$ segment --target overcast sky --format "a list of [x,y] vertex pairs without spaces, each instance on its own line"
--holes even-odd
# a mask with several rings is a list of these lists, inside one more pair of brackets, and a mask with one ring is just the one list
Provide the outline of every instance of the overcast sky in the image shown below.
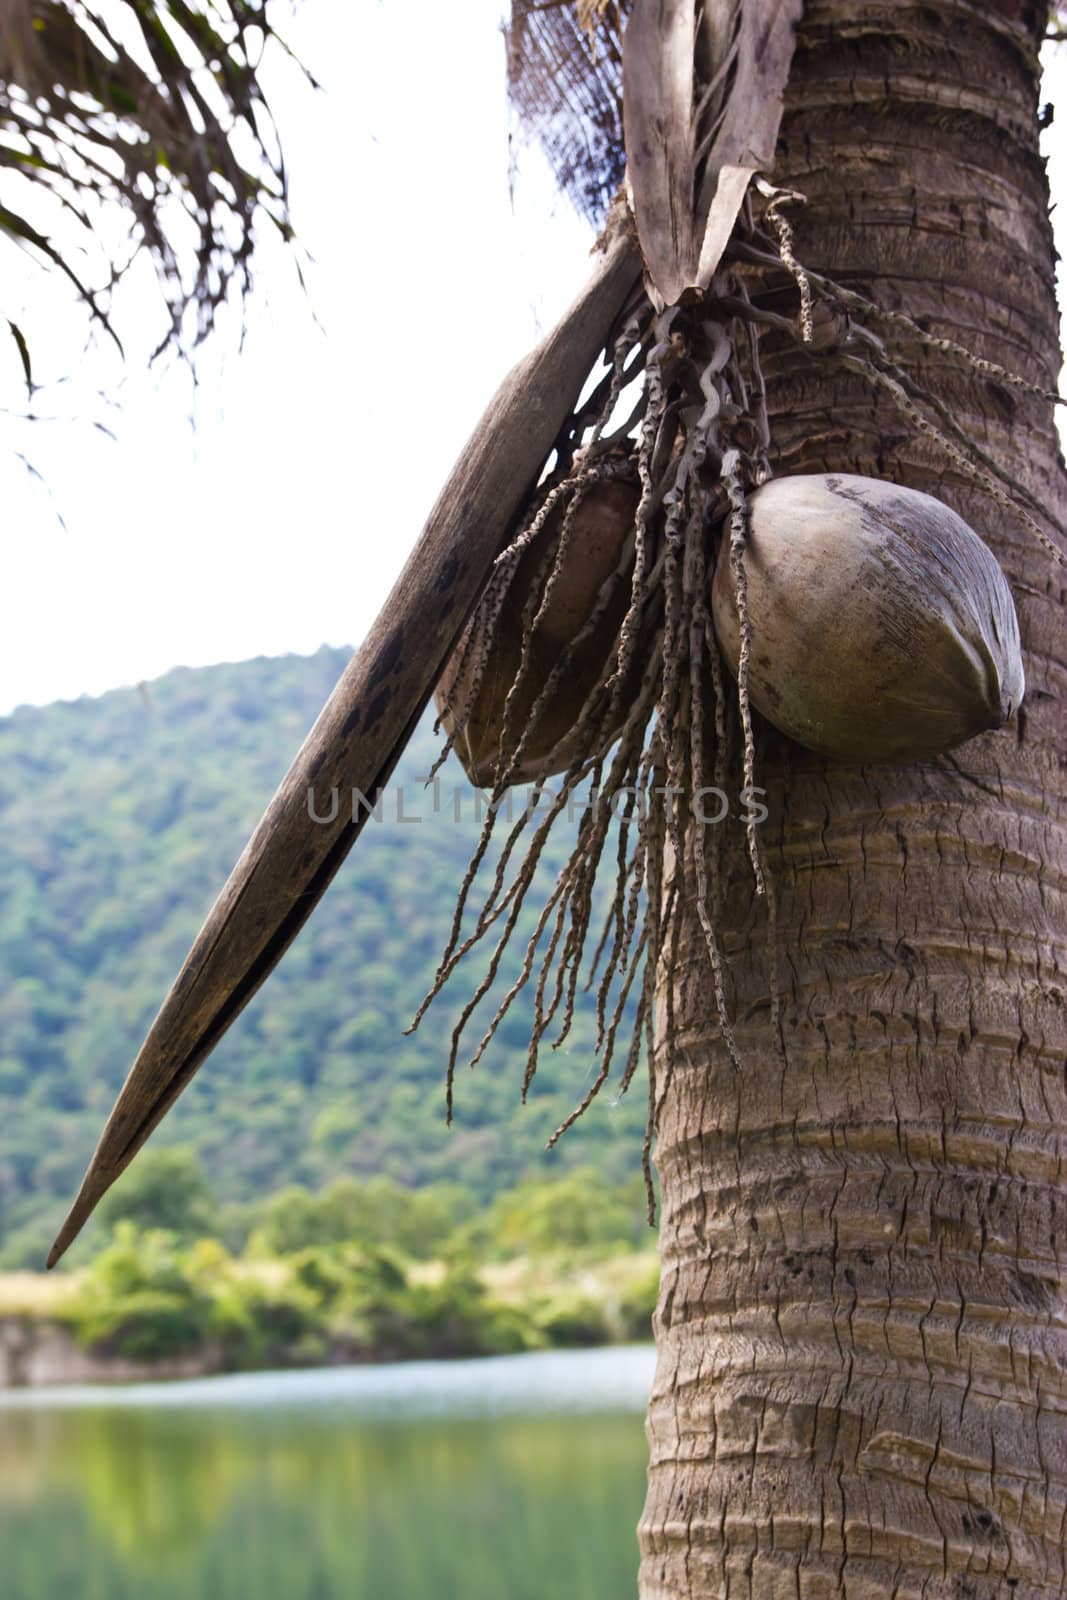
[[[81,322],[39,273],[25,275],[19,318],[34,329],[37,366],[74,377],[42,398],[63,420],[11,431],[45,479],[46,491],[6,449],[0,450],[5,575],[0,600],[0,712],[152,678],[170,668],[358,642],[385,597],[458,451],[501,378],[580,288],[593,235],[555,193],[543,161],[529,153],[512,203],[500,0],[304,2],[288,24],[288,37],[325,88],[315,95],[279,57],[267,78],[289,161],[295,222],[312,265],[305,297],[280,242],[264,249],[242,352],[231,328],[204,354],[196,397],[181,366],[147,376],[132,354],[124,369],[105,348],[80,356]],[[0,341],[0,396],[17,406],[18,353]],[[126,307],[127,329],[142,311],[146,341],[157,309],[147,288]],[[1056,125],[1050,137],[1053,191],[1067,189],[1056,155]],[[1049,98],[1061,99],[1062,61],[1048,81]],[[109,420],[118,440],[110,443],[86,418]],[[121,397],[121,411],[111,412],[97,393]]]

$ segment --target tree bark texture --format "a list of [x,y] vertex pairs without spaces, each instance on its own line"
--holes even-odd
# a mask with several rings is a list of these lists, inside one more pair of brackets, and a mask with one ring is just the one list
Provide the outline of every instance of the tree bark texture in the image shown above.
[[[673,991],[675,1067],[661,1070],[657,1157],[662,1201],[658,1369],[649,1413],[650,1481],[641,1527],[643,1600],[1031,1600],[1066,1595],[1067,1369],[1064,1312],[1067,981],[1064,568],[862,377],[768,337],[763,340],[777,472],[865,472],[933,493],[957,509],[991,544],[1014,587],[1029,689],[1018,723],[922,766],[832,767],[758,724],[759,777],[771,808],[761,841],[776,891],[784,1058],[771,1036],[769,939],[739,830],[722,829],[720,924],[731,968],[731,1002],[745,1070],[736,1073],[722,1043],[691,882],[660,980]],[[798,258],[1036,384],[1054,389],[1059,357],[1047,185],[1037,146],[1038,46],[1046,8],[1013,0],[808,0],[787,98],[774,181],[808,195],[794,215]],[[1062,538],[1067,489],[1050,406],[914,341],[902,364],[940,399],[978,445],[1046,506],[1048,531]],[[754,290],[774,310],[795,311],[796,288],[771,272]]]

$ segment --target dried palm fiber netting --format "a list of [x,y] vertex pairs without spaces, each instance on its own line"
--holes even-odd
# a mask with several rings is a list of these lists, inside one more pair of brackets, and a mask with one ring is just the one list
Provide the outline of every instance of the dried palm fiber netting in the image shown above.
[[[615,1092],[628,1090],[643,1056],[649,1073],[643,1165],[652,1218],[651,1158],[658,1106],[674,1065],[671,987],[663,984],[653,1029],[659,959],[674,966],[681,919],[674,914],[688,870],[709,963],[724,1044],[738,1071],[744,1068],[731,1023],[728,966],[717,927],[721,839],[715,802],[693,803],[701,793],[725,796],[744,830],[762,924],[747,937],[762,940],[768,973],[770,1043],[782,1050],[773,886],[759,846],[755,734],[746,685],[751,642],[744,567],[748,496],[772,474],[764,369],[767,350],[802,349],[806,358],[860,373],[962,472],[1020,520],[1059,563],[1065,559],[1040,527],[1041,508],[974,445],[904,364],[915,344],[946,351],[1014,388],[1033,386],[799,262],[787,213],[805,199],[756,178],[705,297],[657,312],[642,284],[635,287],[526,507],[499,556],[459,647],[460,665],[445,704],[450,733],[437,767],[465,730],[503,630],[520,614],[521,647],[503,705],[482,833],[461,887],[441,962],[413,1028],[467,955],[490,938],[489,964],[452,1030],[446,1090],[449,1117],[464,1034],[497,982],[510,945],[520,945],[508,985],[468,1056],[472,1067],[483,1056],[517,996],[533,985],[533,1017],[522,1097],[531,1088],[542,1044],[563,1045],[573,1024],[580,985],[595,995],[597,1066],[587,1090],[550,1139],[554,1144],[605,1087],[619,1048],[624,1053]],[[535,62],[525,100],[564,185],[577,184],[587,203],[608,190],[610,169],[596,165],[594,128],[582,126],[565,86],[552,103],[543,68],[558,50],[575,74],[584,60],[596,83],[591,102],[600,118],[617,90],[618,65],[608,61],[624,8],[542,4],[516,0],[509,43]],[[570,537],[584,501],[609,479],[634,484],[636,510],[620,537],[618,559],[579,630],[530,690],[537,636],[568,558]],[[608,633],[603,669],[572,708],[575,735],[566,764],[543,761],[544,792],[536,807],[507,801],[547,712],[567,688],[577,654],[597,630]],[[736,683],[726,674],[709,615],[708,580],[721,554],[729,566],[742,635]],[[550,832],[563,819],[573,827],[574,847],[545,893],[535,879]],[[504,841],[493,863],[489,843],[505,823]],[[518,932],[528,895],[539,907]],[[608,226],[625,225],[621,201]]]
[[622,35],[630,0],[513,0],[510,23],[506,29],[508,91],[523,134],[536,139],[546,153],[560,189],[581,214],[597,225],[602,222],[623,178],[625,167],[622,114]]

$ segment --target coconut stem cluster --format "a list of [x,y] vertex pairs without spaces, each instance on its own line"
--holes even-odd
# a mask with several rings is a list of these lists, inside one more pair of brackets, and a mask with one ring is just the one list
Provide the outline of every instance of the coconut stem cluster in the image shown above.
[[[652,1034],[656,962],[670,933],[682,866],[692,863],[724,1041],[741,1069],[729,1017],[728,967],[715,926],[716,858],[702,818],[661,798],[693,796],[713,777],[720,789],[735,751],[748,788],[755,783],[757,726],[751,707],[791,738],[834,758],[861,762],[926,760],[1010,718],[1024,693],[1017,621],[1008,584],[981,538],[939,500],[872,479],[817,476],[773,478],[759,340],[767,326],[786,327],[814,360],[843,360],[869,371],[873,385],[890,384],[954,456],[965,448],[894,359],[875,324],[878,308],[803,269],[780,207],[803,199],[766,190],[764,229],[746,207],[723,267],[704,302],[655,313],[640,290],[625,310],[606,352],[606,368],[563,432],[522,524],[509,539],[436,693],[447,744],[490,798],[485,825],[465,877],[440,965],[413,1028],[469,950],[494,931],[489,968],[453,1030],[446,1086],[448,1116],[463,1032],[496,980],[553,827],[562,812],[580,811],[575,846],[543,902],[517,971],[470,1058],[479,1061],[516,997],[532,983],[534,1013],[523,1095],[532,1083],[542,1042],[557,1021],[556,1047],[569,1035],[594,909],[605,916],[584,983],[596,987],[598,1072],[584,1098],[557,1130],[553,1142],[581,1115],[607,1082],[621,1029],[631,1034],[618,1092],[629,1088],[646,1040],[651,1085],[644,1165],[652,1205],[650,1153],[658,1100]],[[535,827],[527,811],[510,830],[489,873],[490,842],[508,785],[559,780],[554,799]],[[763,309],[754,291],[770,262],[798,287],[797,322]],[[772,962],[774,898],[751,819],[748,828],[755,894],[765,903]],[[1008,492],[976,452],[966,457],[978,482],[997,497]],[[630,798],[617,814],[595,796],[625,790]],[[596,893],[597,872],[607,854],[611,894]],[[490,880],[478,912],[470,905],[482,870]],[[726,693],[725,659],[738,692]]]

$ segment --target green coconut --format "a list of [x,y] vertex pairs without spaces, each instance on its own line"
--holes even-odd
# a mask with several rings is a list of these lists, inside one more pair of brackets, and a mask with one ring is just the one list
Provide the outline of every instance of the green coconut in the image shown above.
[[[744,561],[751,636],[747,686],[751,702],[770,723],[801,744],[836,759],[860,763],[913,761],[933,757],[1008,721],[1023,701],[1024,677],[1016,612],[1007,580],[989,548],[958,514],[932,496],[879,480],[856,476],[822,474],[776,478],[751,495]],[[723,542],[712,583],[715,633],[730,669],[737,675],[741,636],[727,537]]]

